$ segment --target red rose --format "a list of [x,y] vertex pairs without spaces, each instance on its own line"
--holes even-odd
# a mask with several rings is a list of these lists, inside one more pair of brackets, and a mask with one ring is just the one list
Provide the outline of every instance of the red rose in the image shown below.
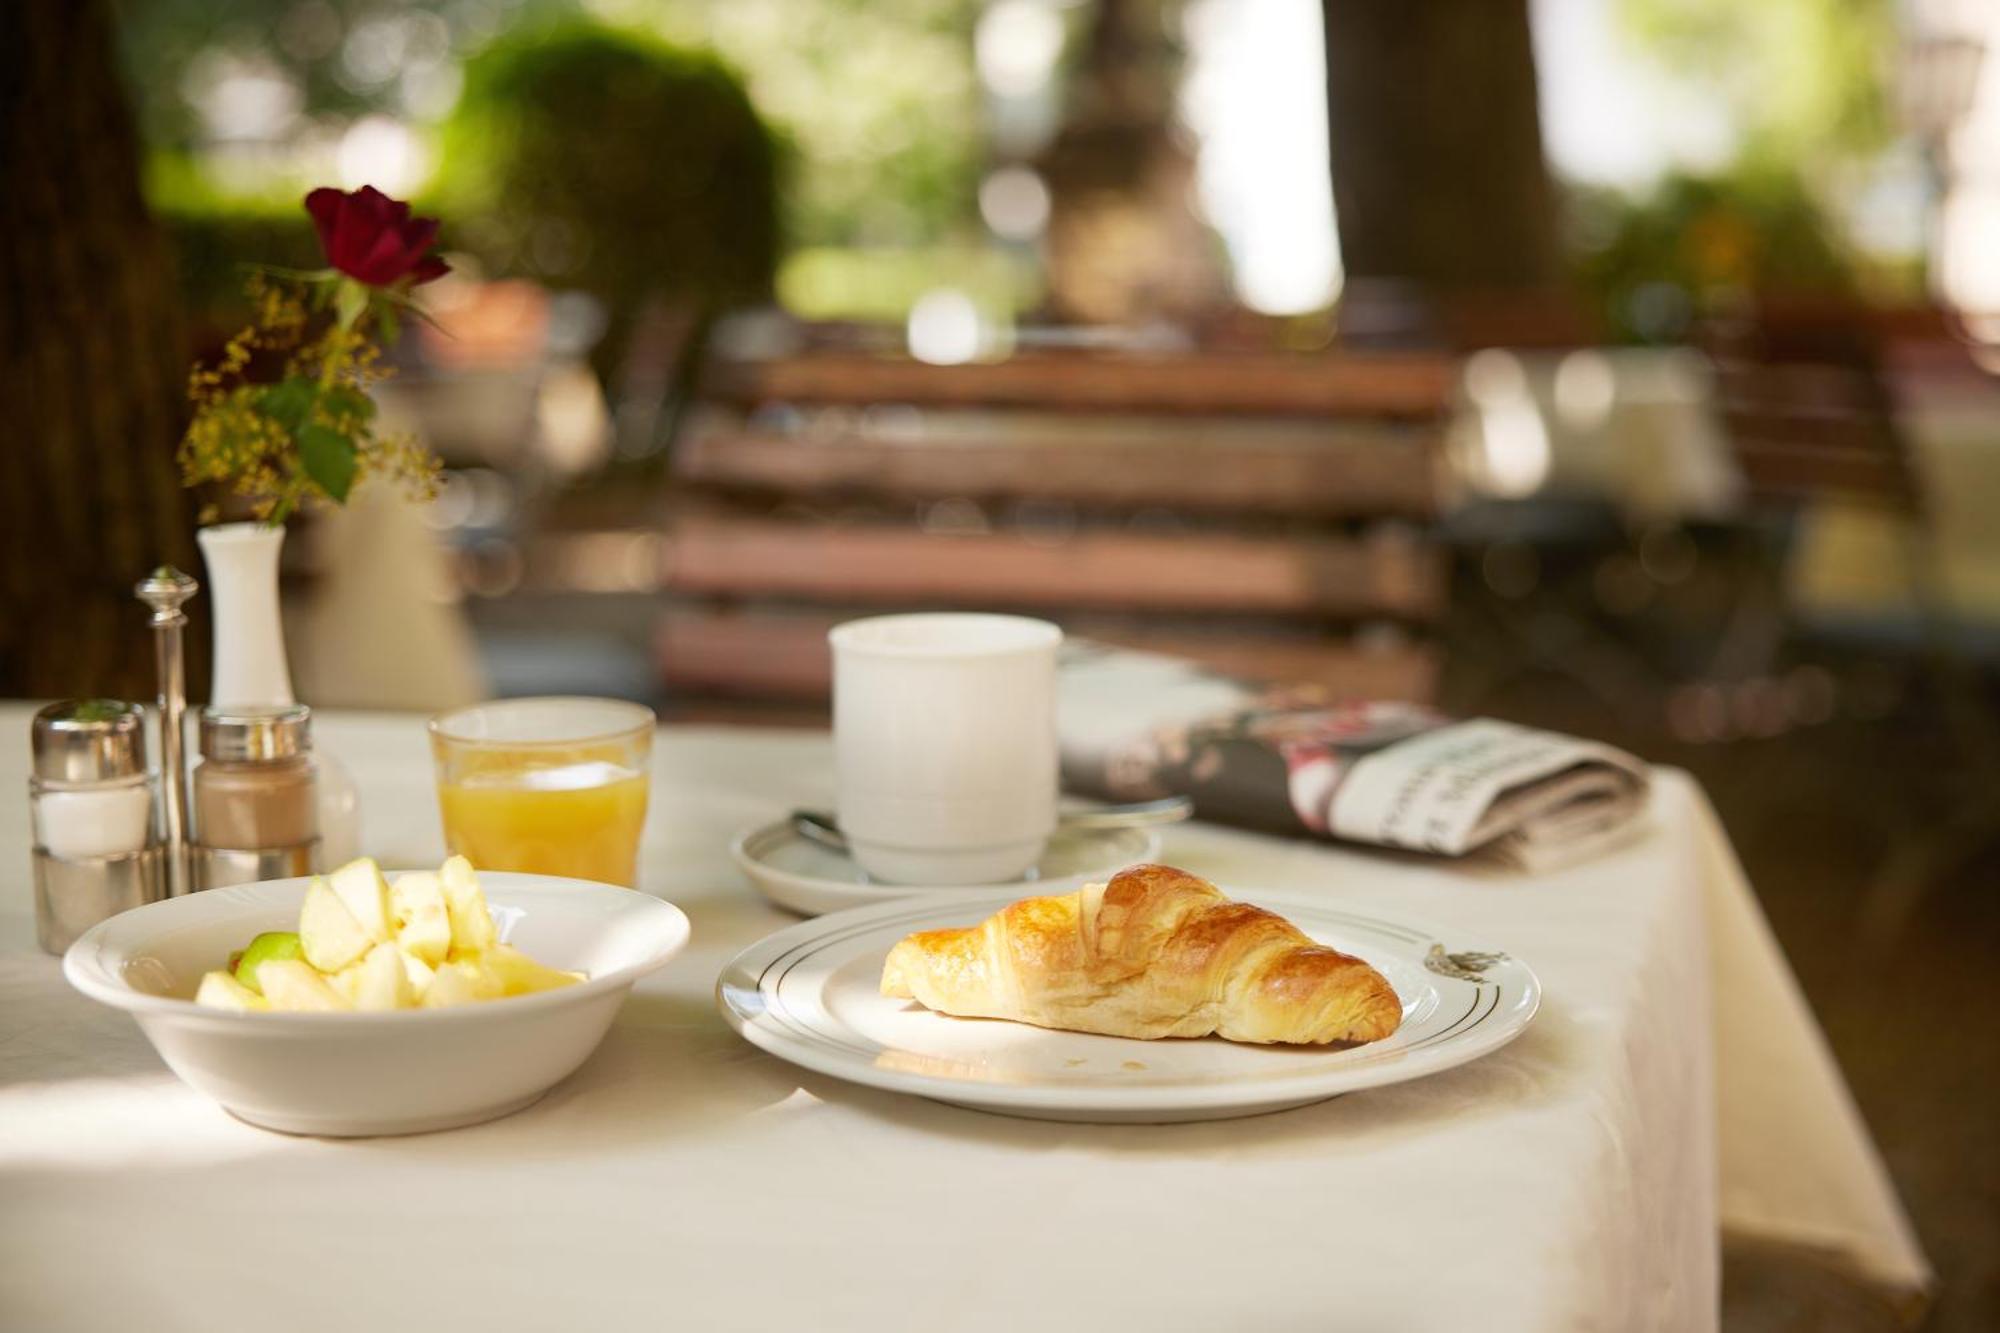
[[443,275],[450,268],[442,258],[425,253],[434,242],[439,225],[436,218],[412,217],[408,203],[388,197],[369,185],[351,193],[325,187],[311,191],[303,201],[316,226],[327,260],[340,272],[370,286],[389,286],[408,276],[413,283],[424,283]]

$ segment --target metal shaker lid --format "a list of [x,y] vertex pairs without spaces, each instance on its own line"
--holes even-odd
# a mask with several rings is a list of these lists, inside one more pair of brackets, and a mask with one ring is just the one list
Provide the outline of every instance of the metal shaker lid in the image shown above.
[[310,707],[300,704],[259,706],[241,705],[211,705],[201,710],[199,726],[200,750],[204,758],[231,762],[259,762],[284,760],[310,752]]
[[138,705],[115,699],[66,700],[43,707],[35,714],[30,732],[34,776],[46,781],[83,784],[118,780],[146,773],[146,731],[144,710]]

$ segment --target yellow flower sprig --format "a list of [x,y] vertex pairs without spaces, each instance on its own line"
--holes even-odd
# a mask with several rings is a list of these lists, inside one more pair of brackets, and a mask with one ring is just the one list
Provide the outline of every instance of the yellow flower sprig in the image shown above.
[[[367,333],[371,311],[385,334],[395,327],[388,306],[376,310],[375,289],[339,275],[278,278],[254,272],[245,288],[253,310],[252,322],[230,339],[214,364],[195,366],[187,390],[195,411],[176,453],[183,482],[190,487],[211,485],[248,499],[256,516],[275,527],[308,502],[344,503],[355,484],[370,478],[399,484],[415,500],[434,498],[439,478],[439,461],[410,435],[377,433],[371,388],[393,373],[381,360],[381,346]],[[264,384],[249,379],[259,353],[283,357],[281,378]],[[310,296],[332,307],[332,317],[315,333]]]

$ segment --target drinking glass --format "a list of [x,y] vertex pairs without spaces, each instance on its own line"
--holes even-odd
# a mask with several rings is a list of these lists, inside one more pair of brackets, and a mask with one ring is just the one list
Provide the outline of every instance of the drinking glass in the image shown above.
[[636,887],[638,850],[647,806],[651,747],[657,719],[648,707],[623,701],[576,697],[509,699],[460,709],[434,717],[429,725],[445,839],[450,852],[466,856],[477,869],[541,873]]

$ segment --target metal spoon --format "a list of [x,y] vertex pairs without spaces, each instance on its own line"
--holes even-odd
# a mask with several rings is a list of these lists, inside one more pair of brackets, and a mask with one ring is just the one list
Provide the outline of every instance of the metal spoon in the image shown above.
[[[1151,801],[1064,812],[1058,818],[1058,831],[1079,829],[1098,830],[1180,822],[1193,816],[1193,802],[1186,796],[1174,796]],[[849,847],[833,813],[813,810],[796,810],[790,815],[793,829],[807,839],[835,851],[846,852]]]

